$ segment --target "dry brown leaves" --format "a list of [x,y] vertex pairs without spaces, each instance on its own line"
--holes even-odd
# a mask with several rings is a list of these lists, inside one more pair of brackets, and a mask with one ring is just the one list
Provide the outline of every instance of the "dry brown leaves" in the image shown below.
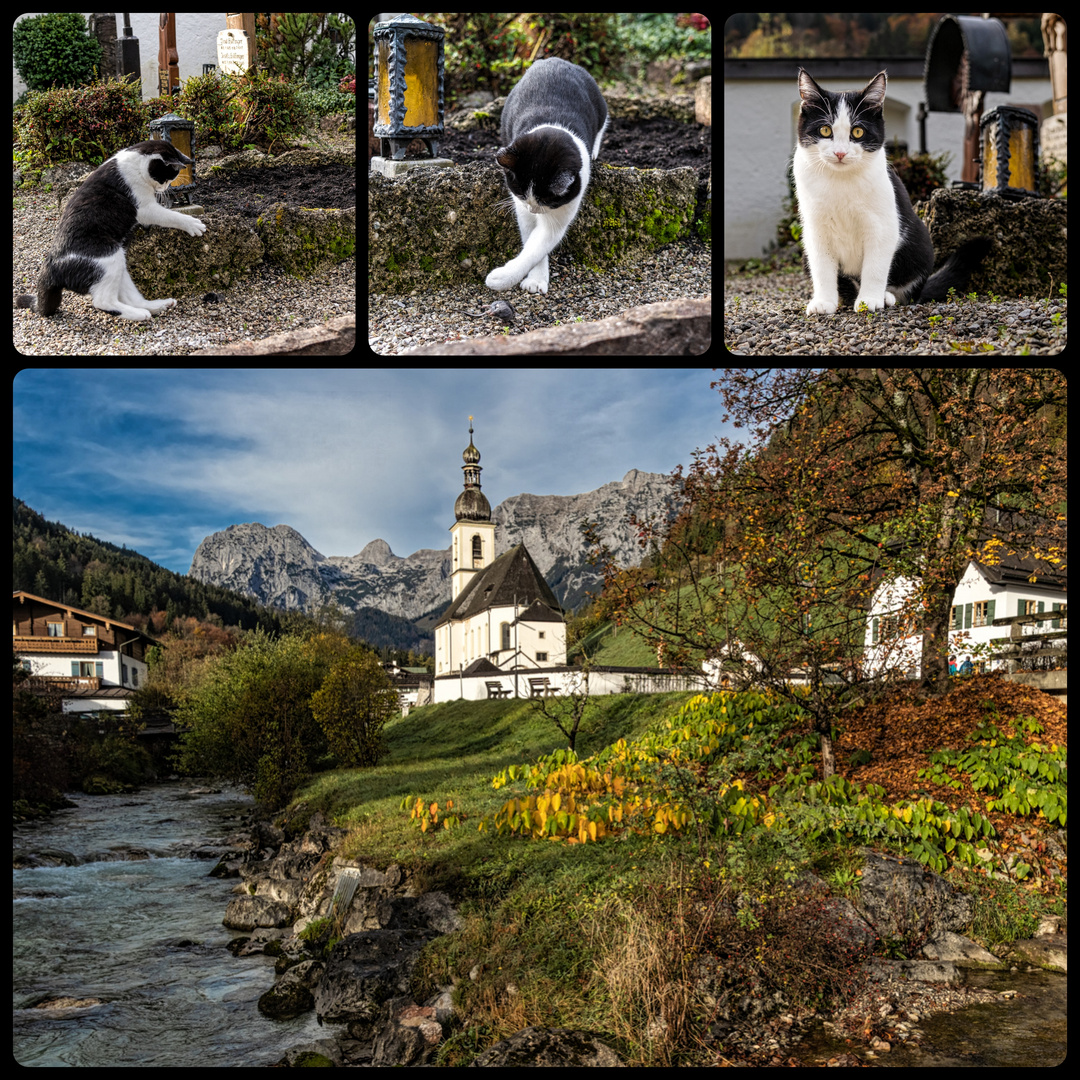
[[[837,747],[837,770],[853,782],[878,784],[887,791],[887,801],[912,798],[922,791],[955,809],[963,803],[985,815],[985,797],[966,786],[959,791],[930,784],[917,776],[920,769],[928,767],[931,752],[946,748],[964,750],[974,745],[967,737],[982,719],[993,719],[992,708],[997,708],[996,724],[1005,734],[1016,734],[1009,722],[1019,716],[1033,716],[1045,727],[1042,736],[1027,736],[1025,741],[1067,745],[1067,708],[1050,695],[994,674],[957,678],[946,696],[921,702],[913,689],[899,688],[882,701],[851,712],[840,720],[841,733]],[[857,749],[870,750],[873,759],[864,766],[849,765],[846,758]],[[1023,819],[997,813],[989,815],[996,826],[1024,824]]]

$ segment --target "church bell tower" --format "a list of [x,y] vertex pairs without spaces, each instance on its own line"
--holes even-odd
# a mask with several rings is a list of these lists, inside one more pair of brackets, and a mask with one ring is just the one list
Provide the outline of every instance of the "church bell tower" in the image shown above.
[[455,523],[450,529],[452,536],[452,570],[451,577],[452,601],[456,600],[462,591],[475,574],[489,565],[494,558],[495,526],[491,519],[491,506],[481,490],[480,475],[480,454],[473,444],[473,416],[469,416],[470,443],[463,453],[464,489],[455,502]]

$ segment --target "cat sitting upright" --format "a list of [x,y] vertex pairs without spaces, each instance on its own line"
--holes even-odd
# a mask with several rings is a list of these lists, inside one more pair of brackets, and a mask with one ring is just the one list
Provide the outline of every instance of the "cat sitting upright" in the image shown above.
[[933,276],[934,251],[928,229],[915,213],[908,192],[895,170],[886,160],[883,109],[887,78],[883,70],[860,91],[840,93],[825,91],[800,67],[798,81],[801,102],[793,169],[802,225],[802,243],[814,290],[806,314],[833,314],[838,310],[840,286],[850,299],[857,285],[856,310],[862,302],[870,312],[900,303],[945,299],[950,287],[963,288],[991,245],[983,236],[961,246]]
[[578,212],[591,175],[591,160],[597,156],[608,121],[607,107],[597,83],[584,68],[556,57],[535,62],[511,91],[502,113],[501,136],[504,146],[495,154],[513,201],[523,245],[519,255],[488,273],[485,284],[494,291],[505,291],[518,283],[525,292],[549,292],[549,254],[561,241]]

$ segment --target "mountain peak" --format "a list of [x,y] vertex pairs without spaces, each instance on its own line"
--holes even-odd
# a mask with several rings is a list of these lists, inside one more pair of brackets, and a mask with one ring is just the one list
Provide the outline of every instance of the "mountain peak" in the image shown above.
[[[279,608],[311,611],[331,598],[351,612],[367,607],[412,620],[450,603],[450,550],[420,550],[407,557],[395,556],[386,540],[372,539],[355,557],[322,556],[292,526],[235,525],[205,538],[195,553],[189,573],[198,580],[225,586]],[[503,501],[491,514],[496,524],[496,556],[523,542],[563,606],[574,607],[600,582],[596,569],[590,565],[580,526],[585,518],[599,523],[601,537],[623,565],[635,564],[642,557],[635,532],[627,523],[631,513],[640,518],[664,508],[673,497],[667,476],[632,469],[619,481],[579,495],[563,496],[522,494]]]

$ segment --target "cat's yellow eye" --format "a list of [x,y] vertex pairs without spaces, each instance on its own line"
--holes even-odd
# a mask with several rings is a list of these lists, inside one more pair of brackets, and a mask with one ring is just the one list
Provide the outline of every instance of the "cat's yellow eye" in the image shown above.
[[824,137],[828,137],[832,135],[832,131],[831,126],[825,125],[819,128],[819,133]]
[[854,138],[861,138],[864,133],[864,129],[858,126],[852,129],[852,134]]

